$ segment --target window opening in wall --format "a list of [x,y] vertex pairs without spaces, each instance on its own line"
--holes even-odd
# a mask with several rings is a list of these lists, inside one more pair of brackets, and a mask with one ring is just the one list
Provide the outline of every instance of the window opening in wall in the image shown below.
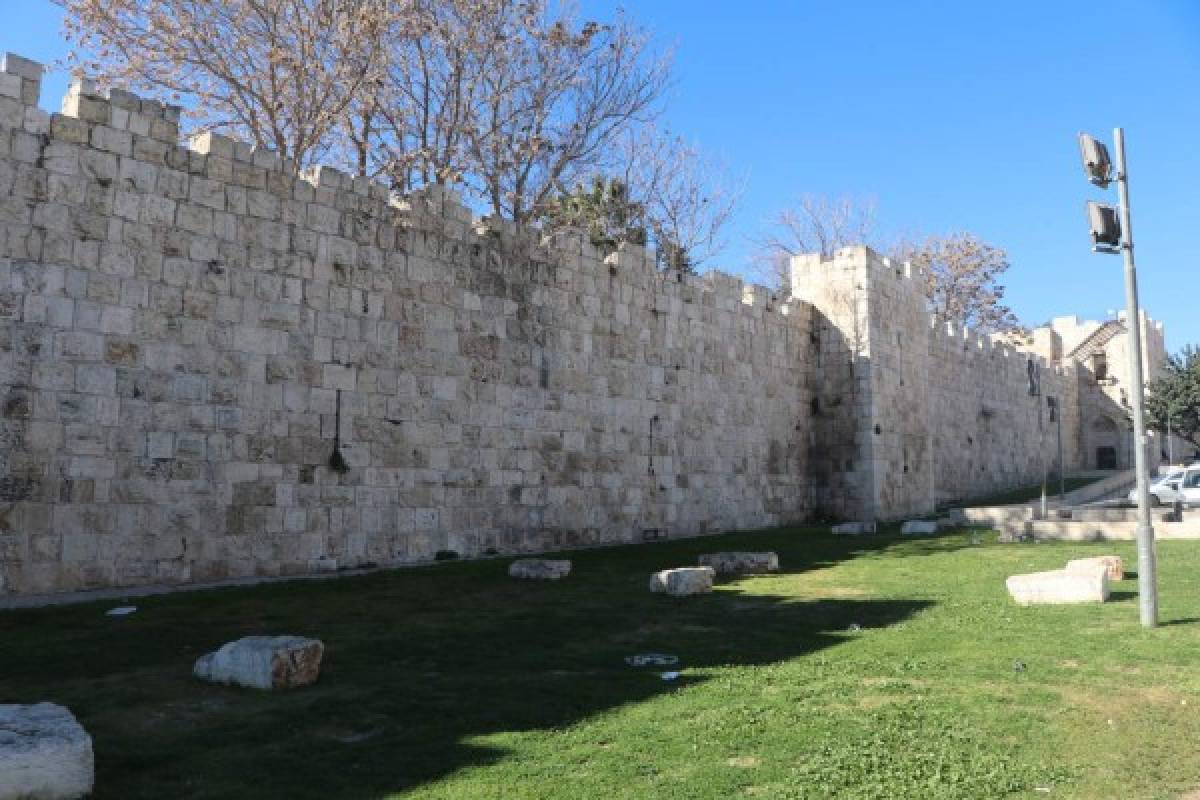
[[1092,355],[1092,370],[1096,380],[1101,383],[1109,378],[1108,371],[1106,353],[1100,352]]

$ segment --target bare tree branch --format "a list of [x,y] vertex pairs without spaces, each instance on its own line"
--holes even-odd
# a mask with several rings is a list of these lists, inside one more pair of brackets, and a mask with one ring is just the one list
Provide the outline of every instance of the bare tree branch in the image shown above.
[[1005,289],[998,281],[1010,265],[1005,251],[984,242],[970,232],[959,232],[944,236],[931,236],[919,245],[899,245],[894,255],[910,262],[924,272],[924,286],[930,309],[938,320],[988,333],[1020,333],[1023,329],[1013,311],[1002,302]]
[[724,166],[678,136],[647,128],[627,136],[625,142],[625,182],[633,196],[644,209],[645,223],[663,268],[693,271],[720,252],[725,245],[722,234],[741,197],[745,181],[734,181]]
[[876,204],[872,198],[858,199],[848,196],[833,198],[817,195],[803,195],[795,206],[780,211],[772,220],[772,230],[756,241],[757,249],[754,259],[767,282],[783,290],[790,286],[789,265],[790,256],[806,253],[816,253],[828,259],[840,248],[853,245],[875,245],[875,220]]
[[189,117],[197,129],[225,131],[274,150],[302,167],[322,155],[343,115],[362,88],[376,80],[383,63],[383,35],[398,4],[389,0],[222,0],[211,2],[188,0],[56,0],[65,9],[64,32],[74,46],[69,59],[74,68],[115,80],[174,103],[187,101]]

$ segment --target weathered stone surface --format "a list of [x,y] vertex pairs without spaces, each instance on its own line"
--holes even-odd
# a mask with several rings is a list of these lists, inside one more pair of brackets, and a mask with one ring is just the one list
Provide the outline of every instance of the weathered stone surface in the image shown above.
[[1064,569],[1069,572],[1086,572],[1097,569],[1104,569],[1107,573],[1109,581],[1120,581],[1124,579],[1123,563],[1120,556],[1112,555],[1101,556],[1070,560]]
[[324,644],[318,640],[294,636],[250,636],[225,644],[216,651],[200,657],[194,665],[194,675],[203,680],[266,690],[302,687],[313,683],[318,679]]
[[[1125,417],[1115,400],[1130,381],[1081,381],[1066,353],[1092,333],[1092,323],[1055,321],[1028,352],[930,320],[920,272],[858,246],[790,260],[790,292],[779,293],[718,272],[663,280],[650,253],[630,244],[607,256],[575,232],[557,231],[531,270],[513,222],[494,218],[475,226],[460,198],[436,185],[393,200],[387,187],[325,168],[298,173],[276,155],[213,134],[177,147],[179,109],[80,83],[58,116],[37,109],[40,67],[12,56],[0,68],[0,168],[9,201],[0,237],[0,594],[29,594],[428,562],[441,550],[473,558],[800,523],[816,512],[843,520],[897,519],[929,514],[937,503],[1032,482],[1056,450],[1043,414],[1030,414],[1029,369],[1036,366],[1041,395],[1060,401],[1065,464],[1081,466],[1101,449],[1128,452],[1127,432],[1096,428]],[[1162,329],[1146,320],[1148,372],[1162,353]],[[1106,363],[1115,377],[1126,361],[1110,321]]]
[[83,797],[92,791],[94,779],[94,761],[92,740],[68,709],[52,703],[40,703],[33,705],[0,705],[0,800],[56,800]]
[[779,560],[777,554],[773,552],[755,552],[735,551],[706,554],[699,556],[698,561],[699,565],[713,568],[717,575],[730,575],[775,572],[779,570]]
[[848,522],[831,526],[831,533],[839,535],[854,535],[873,534],[877,531],[876,522]]
[[674,596],[685,596],[711,592],[716,571],[711,567],[678,568],[660,571],[651,576],[649,586],[651,592],[668,594]]
[[937,521],[923,520],[909,520],[904,522],[901,528],[901,533],[907,535],[927,535],[937,533],[939,527]]
[[1050,604],[1100,603],[1108,599],[1109,591],[1108,573],[1104,567],[1094,567],[1087,570],[1073,572],[1058,570],[1010,576],[1005,583],[1010,595],[1019,605]]
[[572,562],[568,560],[536,559],[519,559],[509,565],[509,575],[514,578],[536,580],[558,580],[567,576],[572,568]]

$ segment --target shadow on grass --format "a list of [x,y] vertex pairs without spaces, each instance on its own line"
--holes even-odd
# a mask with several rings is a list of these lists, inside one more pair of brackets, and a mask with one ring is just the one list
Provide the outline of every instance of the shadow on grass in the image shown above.
[[[490,734],[564,728],[604,711],[705,682],[703,669],[731,665],[762,665],[802,656],[846,641],[851,627],[880,628],[899,623],[930,604],[917,601],[817,600],[753,593],[753,581],[739,581],[710,595],[678,599],[649,594],[645,585],[652,570],[695,563],[696,554],[721,549],[775,549],[791,573],[818,568],[899,544],[892,536],[847,540],[786,530],[575,553],[575,572],[565,581],[549,584],[519,583],[506,578],[507,560],[462,563],[324,582],[284,584],[144,598],[136,615],[108,618],[99,604],[0,614],[5,656],[0,675],[0,702],[58,701],[70,706],[96,740],[97,798],[312,797],[365,800],[423,785],[463,768],[489,765],[512,755],[506,748],[476,741]],[[300,692],[272,694],[209,686],[190,679],[190,665],[199,654],[241,635],[270,632],[317,636],[327,644],[321,682]],[[640,652],[676,653],[685,677],[678,683],[665,683],[656,671],[629,668],[623,657]],[[948,549],[930,539],[904,543],[909,554]]]

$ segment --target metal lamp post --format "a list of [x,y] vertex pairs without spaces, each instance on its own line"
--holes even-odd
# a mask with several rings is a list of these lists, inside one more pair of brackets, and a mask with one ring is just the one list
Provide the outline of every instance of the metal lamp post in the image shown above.
[[1061,417],[1061,411],[1059,407],[1058,398],[1054,396],[1047,396],[1047,402],[1050,412],[1050,420],[1056,423],[1057,435],[1057,457],[1059,485],[1059,504],[1065,503],[1065,467],[1063,455],[1063,447]]
[[1171,418],[1174,408],[1172,404],[1168,404],[1167,410],[1166,429],[1167,442],[1168,460],[1168,467],[1174,467],[1173,448],[1171,422]]
[[[1137,524],[1137,542],[1140,622],[1145,627],[1156,627],[1158,620],[1156,561],[1154,535],[1150,515],[1148,466],[1145,449],[1144,387],[1141,322],[1134,254],[1123,128],[1115,128],[1114,136],[1119,209],[1091,201],[1087,205],[1094,251],[1111,254],[1121,253],[1124,258],[1124,272],[1128,317],[1131,328],[1130,366],[1132,383],[1130,402],[1132,409],[1136,482],[1138,503]],[[1111,182],[1112,167],[1105,144],[1086,134],[1080,134],[1079,140],[1085,171],[1091,183],[1106,189]]]

